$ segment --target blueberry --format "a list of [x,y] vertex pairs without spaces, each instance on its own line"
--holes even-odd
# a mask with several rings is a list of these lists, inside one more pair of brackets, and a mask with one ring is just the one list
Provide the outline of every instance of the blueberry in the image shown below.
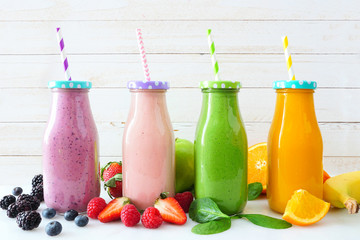
[[15,187],[12,192],[13,195],[16,196],[20,195],[23,191],[24,190],[20,187]]
[[89,218],[86,216],[82,215],[78,215],[75,219],[75,224],[80,227],[83,227],[87,225],[89,221]]
[[49,219],[53,218],[56,214],[56,210],[52,208],[47,208],[42,211],[42,216],[45,218]]
[[50,236],[55,236],[61,233],[62,229],[62,225],[57,221],[51,221],[53,222],[49,222],[46,226],[45,229],[46,233]]
[[73,221],[76,217],[77,215],[78,217],[78,212],[72,209],[64,213],[64,218],[68,221]]

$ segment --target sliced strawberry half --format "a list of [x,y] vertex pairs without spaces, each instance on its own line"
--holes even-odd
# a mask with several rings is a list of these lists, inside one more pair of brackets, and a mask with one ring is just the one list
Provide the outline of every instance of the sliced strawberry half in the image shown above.
[[187,219],[187,217],[184,211],[176,199],[171,197],[166,197],[168,198],[160,198],[156,200],[154,207],[158,209],[164,221],[175,224],[180,225],[182,225],[186,223]]
[[118,220],[119,220],[121,215],[121,211],[125,205],[130,203],[130,201],[128,198],[124,197],[119,197],[121,198],[116,198],[109,202],[107,206],[102,210],[98,216],[99,221],[104,223],[113,221]]

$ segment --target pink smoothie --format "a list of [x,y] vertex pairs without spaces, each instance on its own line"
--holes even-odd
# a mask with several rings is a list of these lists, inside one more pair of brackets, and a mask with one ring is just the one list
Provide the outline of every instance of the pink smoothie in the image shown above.
[[93,198],[99,196],[100,190],[98,152],[98,136],[96,126],[91,111],[88,95],[88,89],[64,89],[54,88],[52,90],[53,98],[51,112],[45,133],[43,144],[43,164],[44,186],[44,197],[46,205],[55,209],[60,212],[64,212],[70,209],[76,210],[80,212],[86,211],[87,203]]
[[131,103],[130,112],[125,127],[123,138],[123,195],[129,198],[134,203],[137,208],[142,209],[153,206],[155,201],[162,192],[169,192],[171,197],[174,195],[175,187],[175,151],[174,143],[175,145],[173,130],[167,109],[166,104],[165,90],[131,90]]

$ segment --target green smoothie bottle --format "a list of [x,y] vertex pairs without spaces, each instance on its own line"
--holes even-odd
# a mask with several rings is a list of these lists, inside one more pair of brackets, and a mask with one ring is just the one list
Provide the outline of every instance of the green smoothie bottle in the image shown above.
[[204,81],[200,83],[203,95],[202,109],[196,132],[195,141],[195,198],[201,198],[208,197],[215,201],[221,210],[228,215],[234,214],[242,211],[246,205],[247,199],[247,138],[243,122],[240,114],[238,102],[238,93],[241,86],[240,82],[222,81]]

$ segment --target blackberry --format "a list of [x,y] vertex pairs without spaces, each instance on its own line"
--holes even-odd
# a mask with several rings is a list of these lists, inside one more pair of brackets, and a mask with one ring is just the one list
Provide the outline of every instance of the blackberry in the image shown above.
[[10,218],[16,218],[18,214],[18,211],[16,203],[13,203],[9,205],[7,211],[7,216]]
[[31,194],[29,194],[37,198],[40,202],[44,201],[43,186],[44,185],[40,184],[36,186],[37,187],[32,188]]
[[32,180],[32,188],[34,188],[38,185],[43,184],[43,175],[41,174],[37,174],[39,175],[35,175]]
[[16,201],[16,198],[12,195],[7,195],[3,197],[0,201],[0,207],[5,210],[7,210],[8,206]]
[[41,222],[41,217],[39,213],[35,211],[26,211],[18,214],[16,221],[19,227],[23,229],[24,230],[31,230],[38,227]]
[[32,204],[32,202],[28,200],[23,200],[15,203],[16,207],[18,213],[28,211],[35,210],[37,209],[33,209]]
[[27,209],[30,210],[37,210],[40,205],[40,201],[35,197],[28,194],[22,194],[18,196],[16,203],[18,206],[18,208],[19,212],[26,211],[28,210],[23,210],[23,206],[26,205],[24,206],[30,205],[31,209]]
[[22,194],[18,196],[16,200],[18,202],[22,201],[23,200],[33,200],[34,197],[28,194]]

